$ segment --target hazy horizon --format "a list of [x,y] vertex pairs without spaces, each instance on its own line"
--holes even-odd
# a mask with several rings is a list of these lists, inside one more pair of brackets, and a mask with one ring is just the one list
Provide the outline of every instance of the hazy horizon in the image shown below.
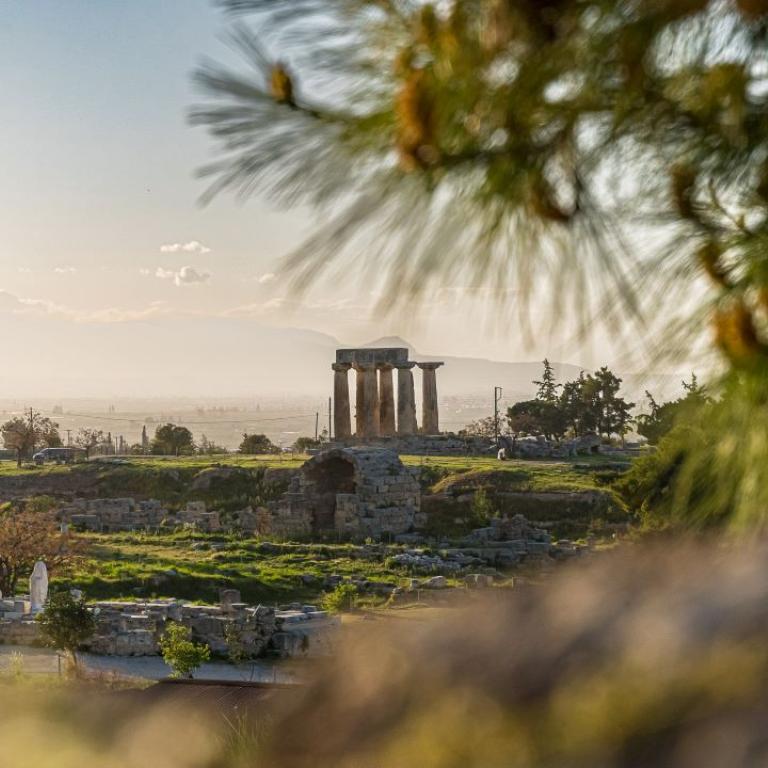
[[[607,363],[625,373],[648,369],[648,353],[637,334],[619,335],[597,325],[587,339],[580,336],[574,320],[566,317],[552,332],[550,320],[563,311],[549,295],[524,297],[533,332],[526,331],[519,294],[509,285],[503,313],[491,297],[495,289],[470,285],[446,285],[419,306],[382,319],[373,313],[382,286],[354,278],[319,282],[309,294],[298,297],[277,277],[279,260],[299,244],[316,221],[305,209],[281,214],[261,198],[243,205],[225,196],[202,208],[197,201],[205,188],[194,172],[212,157],[208,137],[187,125],[187,111],[197,100],[189,74],[205,56],[231,62],[233,56],[220,39],[227,25],[208,0],[137,0],[131,3],[37,0],[33,3],[4,3],[0,9],[0,62],[3,66],[5,118],[0,127],[6,162],[0,192],[4,220],[0,265],[0,320],[4,331],[6,367],[0,394],[18,398],[121,395],[223,397],[282,392],[305,394],[327,392],[333,344],[358,345],[383,336],[402,336],[425,355],[533,362],[544,358],[591,369]],[[479,373],[475,389],[504,384]],[[447,392],[457,392],[448,369],[440,375]],[[677,378],[690,369],[681,361]]]

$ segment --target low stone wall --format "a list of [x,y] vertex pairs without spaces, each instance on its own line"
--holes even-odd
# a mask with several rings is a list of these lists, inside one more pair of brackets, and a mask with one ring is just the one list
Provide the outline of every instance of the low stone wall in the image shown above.
[[384,448],[395,451],[399,454],[408,455],[442,456],[495,455],[497,450],[491,438],[472,436],[466,437],[451,433],[446,433],[438,435],[424,435],[381,437],[363,440],[352,438],[347,441],[337,441],[328,446],[332,448],[345,448],[355,446],[364,446],[374,448]]
[[[229,656],[231,642],[236,644],[238,653],[245,658],[256,658],[267,653],[275,653],[282,656],[315,656],[328,654],[333,650],[340,625],[339,619],[311,606],[292,605],[281,611],[265,606],[249,606],[240,602],[236,591],[226,591],[221,605],[192,605],[170,600],[125,602],[105,601],[94,603],[92,607],[96,620],[96,633],[83,649],[99,655],[122,656],[159,656],[159,642],[168,622],[177,622],[191,629],[192,639],[209,646],[215,655]],[[1,601],[0,606],[0,644],[31,646],[40,643],[39,627],[31,614],[2,610],[14,606],[12,601]]]
[[[59,510],[58,516],[61,521],[86,530],[103,533],[136,530],[155,530],[165,527],[176,527],[180,525],[191,525],[205,532],[218,532],[222,527],[219,511],[207,511],[204,501],[192,501],[179,511],[171,512],[155,499],[138,501],[132,498],[113,498],[91,499],[79,498]],[[245,518],[251,509],[242,511]]]

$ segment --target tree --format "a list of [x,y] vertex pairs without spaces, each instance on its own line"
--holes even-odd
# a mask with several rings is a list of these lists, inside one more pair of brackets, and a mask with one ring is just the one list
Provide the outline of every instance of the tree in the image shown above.
[[5,447],[16,451],[17,457],[17,465],[21,466],[23,457],[34,453],[36,446],[41,445],[48,447],[58,447],[62,444],[58,429],[58,424],[43,416],[40,412],[31,409],[24,417],[14,417],[4,423],[0,427]]
[[683,381],[682,385],[685,392],[685,396],[659,405],[650,392],[646,392],[646,396],[649,402],[650,413],[637,416],[637,430],[640,435],[646,438],[651,445],[657,445],[661,439],[671,431],[676,423],[691,419],[695,411],[703,415],[702,407],[710,402],[705,387],[699,386],[697,377],[693,373],[690,382]]
[[267,436],[263,434],[250,434],[244,433],[243,438],[239,447],[239,452],[245,454],[271,454],[277,452],[277,448]]
[[627,402],[619,394],[622,381],[606,367],[602,367],[591,377],[587,377],[591,385],[598,434],[609,436],[618,435],[623,438],[632,422],[631,410],[636,404]]
[[172,670],[171,678],[192,678],[195,670],[210,659],[210,648],[206,645],[196,643],[191,640],[191,630],[183,625],[173,622],[168,622],[159,644],[163,660]]
[[153,454],[178,456],[182,454],[189,454],[194,452],[195,448],[193,436],[191,432],[188,428],[169,423],[157,428],[151,444],[150,452]]
[[[240,74],[210,63],[196,72],[197,84],[212,100],[192,110],[191,121],[207,127],[223,152],[205,171],[213,180],[207,198],[226,189],[242,196],[265,191],[287,205],[309,204],[334,212],[284,264],[299,289],[336,261],[352,263],[361,253],[391,280],[382,292],[384,306],[409,303],[466,274],[488,285],[514,285],[523,300],[548,292],[551,305],[578,304],[585,329],[595,306],[609,307],[608,321],[639,317],[637,295],[656,295],[661,308],[692,336],[708,325],[726,373],[716,393],[733,413],[723,424],[741,424],[747,431],[733,436],[753,447],[738,456],[754,464],[735,473],[745,483],[741,497],[760,526],[768,501],[768,411],[763,407],[768,373],[768,138],[765,34],[768,6],[765,0],[658,0],[654,2],[513,2],[509,0],[327,0],[221,0],[228,12],[256,14],[258,33],[241,26],[232,34],[251,70]],[[596,414],[570,412],[574,432],[588,430]],[[668,354],[680,350],[688,338],[669,332],[663,340]],[[569,407],[595,385],[567,394]],[[701,444],[710,462],[720,461],[713,446]],[[627,419],[620,411],[612,421],[623,431]],[[708,291],[690,290],[704,280]],[[596,299],[584,302],[584,287]]]
[[6,505],[0,509],[0,594],[11,596],[15,594],[19,579],[31,573],[36,560],[44,560],[50,572],[64,571],[76,561],[82,552],[82,542],[69,534],[62,533],[55,517],[52,500],[47,497],[37,497],[26,502],[20,507]]
[[496,434],[495,429],[495,420],[493,416],[490,416],[474,421],[466,425],[460,432],[461,435],[472,436],[487,438],[495,438]]
[[75,597],[69,590],[62,590],[51,593],[43,611],[37,617],[43,639],[48,646],[69,653],[75,666],[77,666],[77,650],[95,634],[96,622],[92,612],[88,608],[84,597]]
[[92,449],[105,442],[105,436],[102,430],[90,428],[80,428],[75,438],[75,444],[83,449],[86,455],[86,459],[90,459],[90,453]]
[[[706,0],[669,0],[631,4],[618,0],[593,4],[586,19],[581,2],[429,1],[417,0],[222,0],[221,5],[233,13],[255,12],[258,34],[241,25],[232,36],[250,70],[238,73],[210,63],[195,73],[198,86],[213,100],[192,110],[192,123],[206,126],[223,151],[220,159],[204,170],[215,179],[208,196],[227,189],[243,196],[266,190],[288,205],[337,203],[336,214],[289,263],[300,282],[339,258],[352,258],[359,243],[389,245],[373,251],[379,264],[394,265],[390,287],[410,285],[409,291],[386,290],[389,300],[427,294],[435,282],[463,274],[469,265],[480,279],[536,285],[539,278],[554,286],[564,272],[578,278],[599,266],[608,290],[625,298],[633,287],[626,278],[627,248],[619,240],[622,225],[657,226],[670,245],[657,253],[661,279],[707,276],[718,299],[711,314],[720,346],[734,363],[754,355],[768,357],[768,344],[758,335],[761,288],[768,284],[764,271],[738,269],[761,263],[763,229],[768,211],[768,127],[764,119],[768,94],[756,91],[766,60],[764,32],[768,9],[762,0],[711,3]],[[313,87],[301,88],[305,73]],[[726,33],[736,48],[721,43]],[[607,178],[616,182],[606,195]],[[498,247],[513,241],[521,248]],[[628,177],[643,183],[621,184]]]
[[198,452],[203,455],[209,455],[224,454],[228,452],[223,446],[217,444],[213,441],[209,440],[204,433],[201,437],[200,443],[198,447]]
[[538,387],[536,399],[544,402],[553,403],[557,401],[558,397],[558,390],[562,385],[557,384],[553,370],[549,362],[547,358],[543,362],[544,371],[543,369],[542,380],[532,382]]
[[292,447],[293,450],[298,453],[305,453],[310,450],[319,448],[321,445],[321,440],[315,440],[314,438],[307,436],[300,436],[294,443]]

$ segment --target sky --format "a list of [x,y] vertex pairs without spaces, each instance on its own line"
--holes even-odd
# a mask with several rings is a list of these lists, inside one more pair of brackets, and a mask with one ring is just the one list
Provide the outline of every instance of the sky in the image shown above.
[[[23,388],[55,372],[75,388],[87,377],[91,396],[103,385],[115,392],[137,379],[136,366],[149,371],[169,347],[194,356],[192,333],[214,347],[219,334],[227,334],[226,349],[259,356],[259,343],[269,329],[306,329],[353,345],[384,336],[402,336],[423,353],[485,357],[498,360],[554,360],[588,366],[616,362],[629,351],[625,342],[602,330],[587,342],[576,338],[572,324],[527,340],[519,323],[495,320],[496,313],[484,292],[456,285],[428,298],[427,309],[383,318],[372,313],[378,287],[351,283],[323,284],[306,297],[295,298],[277,275],[280,258],[294,249],[313,228],[313,215],[307,210],[279,211],[258,197],[241,204],[224,194],[203,208],[198,201],[205,187],[194,171],[212,158],[215,148],[203,130],[187,126],[187,110],[198,101],[189,75],[205,56],[228,63],[235,60],[222,39],[228,21],[206,0],[0,0],[0,63],[3,118],[0,122],[0,219],[0,320],[6,328],[6,355],[26,355],[24,364],[15,366],[11,386]],[[554,313],[550,301],[533,307],[534,322]],[[206,394],[215,394],[215,381],[205,383]],[[228,364],[236,376],[237,354]]]

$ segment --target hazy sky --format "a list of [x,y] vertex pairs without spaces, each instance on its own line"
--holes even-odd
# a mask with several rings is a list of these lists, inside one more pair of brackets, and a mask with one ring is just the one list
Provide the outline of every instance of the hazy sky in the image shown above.
[[[376,286],[325,285],[296,305],[274,274],[278,258],[298,244],[313,222],[307,211],[279,213],[257,198],[243,205],[224,195],[203,209],[196,201],[204,187],[193,171],[211,157],[213,146],[204,132],[186,125],[186,111],[196,100],[189,74],[204,55],[227,62],[233,57],[221,40],[226,20],[205,0],[0,0],[0,69],[2,77],[0,208],[0,313],[11,314],[23,350],[27,328],[35,327],[36,358],[45,358],[48,345],[69,338],[68,354],[76,358],[79,336],[121,346],[117,351],[152,366],[144,341],[160,324],[195,314],[197,328],[209,316],[214,337],[221,318],[238,320],[227,332],[241,333],[244,350],[249,348],[249,328],[267,326],[310,328],[355,344],[393,333],[404,336],[425,353],[460,354],[511,360],[550,358],[585,365],[615,361],[617,354],[600,335],[587,347],[574,343],[572,324],[556,337],[539,336],[537,344],[527,347],[516,323],[501,330],[482,323],[487,302],[458,285],[429,300],[431,311],[418,321],[402,315],[386,320],[369,317]],[[539,318],[554,313],[547,301],[534,307]],[[30,376],[39,376],[45,367],[31,362]],[[83,354],[98,355],[98,344],[91,343]],[[89,369],[93,362],[74,359],[71,364]]]

